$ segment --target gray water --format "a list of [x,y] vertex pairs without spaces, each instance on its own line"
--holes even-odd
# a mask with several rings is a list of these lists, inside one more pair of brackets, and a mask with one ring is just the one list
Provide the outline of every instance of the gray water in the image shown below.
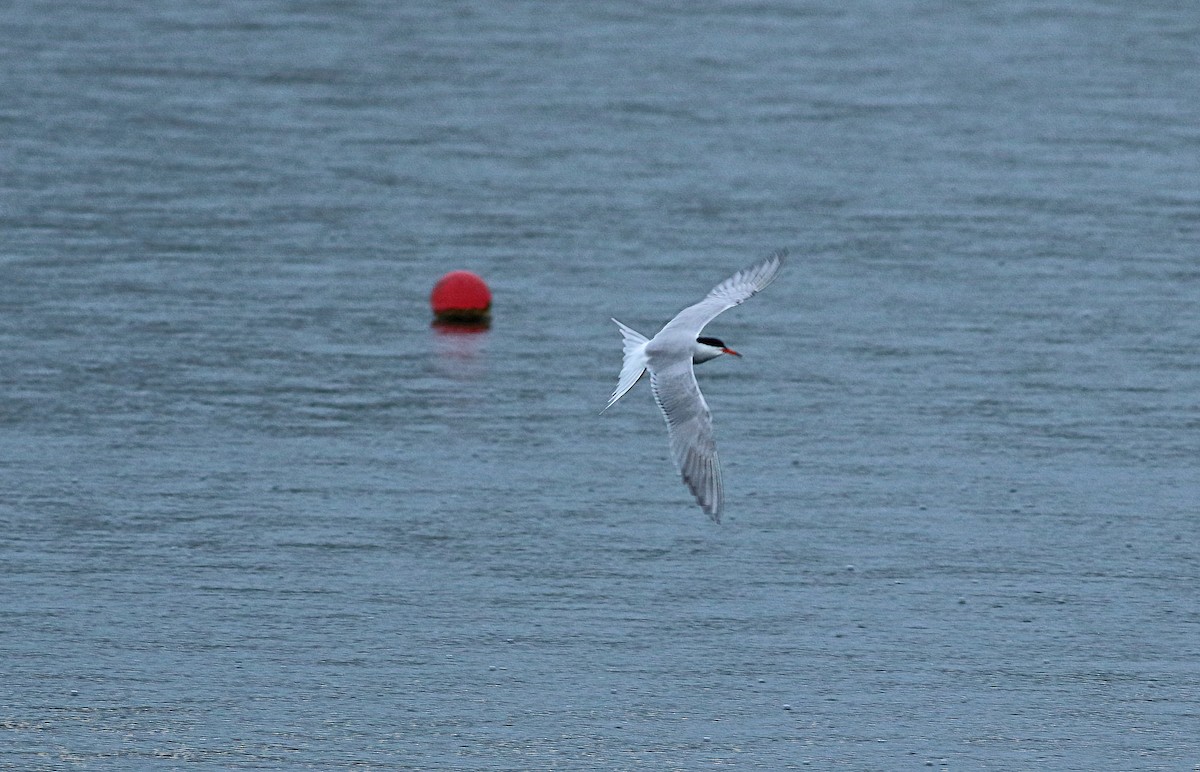
[[[1200,769],[1200,362],[1200,14],[1192,2],[538,3],[250,2],[58,3],[17,0],[0,13],[0,764],[4,769],[924,769]],[[648,334],[727,275],[784,245],[793,257],[778,282],[707,329],[744,354],[701,367],[726,474],[727,516],[716,526],[699,511],[673,471],[661,420],[644,383],[600,417],[621,362],[614,316]],[[440,274],[461,267],[483,274],[495,292],[494,328],[476,336],[431,330],[427,294]]]

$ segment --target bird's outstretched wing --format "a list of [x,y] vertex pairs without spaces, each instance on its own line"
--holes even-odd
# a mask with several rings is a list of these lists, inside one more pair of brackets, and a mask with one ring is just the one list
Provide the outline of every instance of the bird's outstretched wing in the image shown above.
[[683,310],[664,326],[660,333],[676,333],[683,337],[696,338],[709,322],[724,311],[742,303],[768,286],[777,276],[787,255],[787,249],[781,249],[755,265],[740,271],[718,285],[702,300]]
[[654,397],[666,420],[673,458],[683,479],[704,511],[719,523],[724,500],[720,469],[712,428],[711,413],[695,379],[690,354],[657,370],[651,369],[651,384]]

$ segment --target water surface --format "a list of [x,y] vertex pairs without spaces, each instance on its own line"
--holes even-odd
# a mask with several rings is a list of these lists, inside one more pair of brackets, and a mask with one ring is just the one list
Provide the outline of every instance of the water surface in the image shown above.
[[[25,769],[242,768],[492,769],[921,768],[1179,769],[1200,763],[1200,656],[1196,502],[1200,500],[1200,152],[1199,20],[1188,3],[1057,3],[693,3],[671,9],[635,4],[182,3],[76,8],[20,2],[0,22],[0,123],[6,170],[0,182],[0,579],[0,766]],[[614,316],[648,334],[727,275],[783,245],[793,258],[777,283],[708,328],[747,356],[701,368],[724,464],[728,514],[717,527],[696,508],[670,465],[664,428],[644,384],[600,417],[620,364]],[[443,336],[430,328],[426,294],[441,274],[460,267],[485,275],[495,294],[495,326],[482,336]]]

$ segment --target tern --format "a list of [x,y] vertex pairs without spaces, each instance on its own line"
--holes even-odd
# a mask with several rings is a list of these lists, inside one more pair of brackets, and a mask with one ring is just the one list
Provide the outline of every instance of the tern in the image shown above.
[[780,249],[764,260],[735,274],[719,284],[702,300],[682,310],[651,339],[613,318],[623,337],[623,363],[617,386],[602,413],[624,396],[648,369],[654,398],[666,421],[673,458],[682,478],[705,513],[718,523],[724,504],[724,495],[712,426],[711,413],[696,381],[693,366],[727,354],[741,357],[718,338],[700,336],[704,327],[722,312],[742,303],[768,286],[777,276],[788,252]]

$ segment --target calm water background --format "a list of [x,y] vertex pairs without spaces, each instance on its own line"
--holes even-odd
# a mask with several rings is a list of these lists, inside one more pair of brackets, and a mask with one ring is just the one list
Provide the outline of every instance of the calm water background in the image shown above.
[[[0,768],[759,769],[813,768],[1186,769],[1200,764],[1200,13],[1193,2],[536,3],[252,2],[61,3],[16,0],[0,17]],[[782,245],[794,256],[778,283],[708,328],[747,355],[701,369],[724,460],[729,515],[716,527],[691,502],[668,459],[664,428],[644,385],[599,418],[620,364],[615,316],[648,334],[727,275]],[[495,327],[481,336],[442,336],[429,329],[430,286],[453,267],[481,272],[495,290]]]

